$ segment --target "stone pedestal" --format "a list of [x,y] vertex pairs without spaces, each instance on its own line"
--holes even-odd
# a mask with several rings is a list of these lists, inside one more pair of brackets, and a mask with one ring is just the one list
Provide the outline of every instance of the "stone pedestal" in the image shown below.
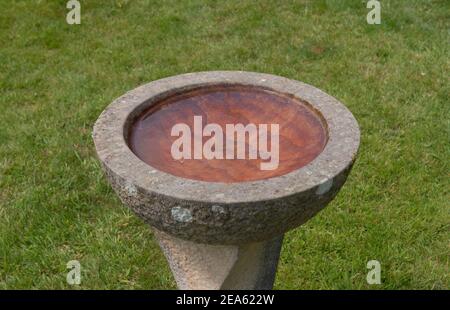
[[283,237],[278,237],[262,242],[257,242],[240,245],[211,245],[192,242],[173,237],[155,229],[155,234],[162,249],[167,259],[179,289],[197,290],[214,289],[240,289],[249,290],[256,289],[263,290],[272,289],[275,278]]

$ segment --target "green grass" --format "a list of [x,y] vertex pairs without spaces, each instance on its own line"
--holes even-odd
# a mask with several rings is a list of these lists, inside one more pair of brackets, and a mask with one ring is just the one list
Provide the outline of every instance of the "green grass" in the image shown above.
[[[81,289],[174,289],[175,283],[149,228],[122,206],[101,172],[90,135],[93,124],[100,113],[114,98],[143,83],[181,73],[208,70],[244,70],[272,73],[312,84],[341,100],[351,109],[361,126],[362,136],[359,158],[346,184],[335,200],[320,214],[303,226],[286,234],[275,287],[279,289],[449,289],[450,224],[449,187],[449,37],[450,3],[445,0],[382,1],[382,25],[366,24],[367,9],[363,0],[265,1],[104,1],[82,0],[82,25],[66,25],[66,1],[2,1],[0,7],[0,289],[72,289],[66,282],[66,262],[78,258],[82,268]],[[381,261],[382,284],[371,286],[366,283],[366,262],[373,259]]]

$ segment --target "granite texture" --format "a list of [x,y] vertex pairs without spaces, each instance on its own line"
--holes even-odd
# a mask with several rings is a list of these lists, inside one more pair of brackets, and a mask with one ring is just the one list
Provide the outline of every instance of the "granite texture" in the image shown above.
[[[184,74],[155,81],[139,87],[118,98],[105,109],[95,124],[93,136],[98,156],[112,186],[124,203],[146,222],[159,231],[172,237],[209,245],[239,245],[255,243],[276,238],[307,221],[331,201],[344,183],[356,157],[360,139],[359,127],[351,112],[339,101],[314,87],[294,80],[268,74],[234,71],[214,71]],[[129,148],[126,139],[129,128],[134,118],[147,108],[167,96],[193,88],[221,84],[232,84],[258,86],[296,97],[308,104],[320,114],[327,126],[328,141],[322,153],[306,166],[282,176],[257,181],[234,183],[213,183],[181,178],[159,171],[140,160]]]
[[277,237],[266,241],[239,245],[213,245],[197,243],[173,237],[157,230],[153,229],[156,237],[167,259],[179,289],[187,290],[216,289],[272,289],[275,278],[283,237]]

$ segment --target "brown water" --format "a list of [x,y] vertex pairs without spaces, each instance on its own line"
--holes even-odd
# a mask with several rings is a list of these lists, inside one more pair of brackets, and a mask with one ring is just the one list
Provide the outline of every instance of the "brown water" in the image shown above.
[[[322,120],[309,106],[296,99],[259,88],[242,86],[216,86],[188,91],[165,99],[142,113],[134,122],[131,127],[128,139],[129,145],[133,152],[143,161],[157,169],[179,177],[205,181],[226,183],[258,180],[283,175],[306,165],[321,153],[326,143],[327,137],[326,130]],[[257,125],[262,124],[279,124],[279,161],[278,168],[271,170],[261,170],[261,158],[253,159],[221,159],[186,159],[174,160],[171,154],[172,143],[179,137],[171,137],[172,126],[181,122],[190,126],[193,135],[193,124],[194,116],[202,116],[203,122],[203,127],[211,123],[219,124],[224,130],[225,136],[225,125],[241,123],[245,126],[250,123]],[[203,137],[204,144],[210,137]],[[270,131],[268,135],[270,142]]]

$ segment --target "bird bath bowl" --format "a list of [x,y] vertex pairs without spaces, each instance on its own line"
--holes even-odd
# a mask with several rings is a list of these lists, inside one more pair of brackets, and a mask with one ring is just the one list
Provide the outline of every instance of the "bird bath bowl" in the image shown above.
[[98,156],[110,183],[124,204],[151,226],[172,270],[179,289],[272,289],[284,233],[306,222],[331,201],[345,182],[357,154],[360,135],[357,122],[349,110],[334,98],[307,84],[273,75],[235,71],[218,71],[185,74],[158,80],[139,87],[118,98],[104,110],[95,124],[93,136]]

